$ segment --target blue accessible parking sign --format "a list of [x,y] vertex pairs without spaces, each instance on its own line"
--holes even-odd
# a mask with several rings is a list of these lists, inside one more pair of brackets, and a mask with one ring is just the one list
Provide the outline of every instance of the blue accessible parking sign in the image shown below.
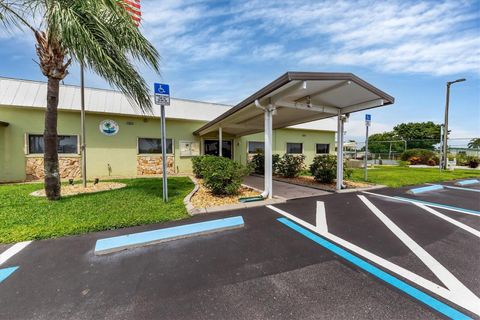
[[365,117],[365,121],[371,121],[371,115],[370,114],[366,114]]
[[169,86],[168,84],[154,83],[154,92],[155,104],[159,105],[163,105],[167,106],[170,105],[170,97]]

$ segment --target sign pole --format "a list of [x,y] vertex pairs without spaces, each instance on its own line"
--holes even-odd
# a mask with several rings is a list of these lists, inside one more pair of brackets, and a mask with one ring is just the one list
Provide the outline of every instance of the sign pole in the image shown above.
[[166,147],[167,149],[166,140],[166,134],[165,113],[165,107],[162,103],[161,108],[161,135],[162,159],[163,187],[163,198],[164,202],[168,202],[168,194],[167,173],[167,166]]
[[85,118],[85,106],[84,83],[84,65],[82,60],[80,63],[80,68],[81,90],[81,146],[80,144],[81,153],[82,159],[81,157],[82,177],[82,184],[83,188],[86,188],[87,184],[86,161],[86,141]]
[[162,187],[163,201],[168,203],[168,191],[167,168],[167,154],[166,131],[165,106],[170,106],[170,93],[168,84],[154,83],[154,98],[155,104],[160,105],[161,111],[160,123],[161,127],[161,139],[162,161],[162,176],[163,174],[162,183],[163,183]]
[[371,123],[371,115],[367,114],[366,113],[365,118],[366,133],[365,148],[364,167],[364,180],[367,181],[368,181],[368,173],[367,169],[368,163],[368,143],[369,131],[369,127]]

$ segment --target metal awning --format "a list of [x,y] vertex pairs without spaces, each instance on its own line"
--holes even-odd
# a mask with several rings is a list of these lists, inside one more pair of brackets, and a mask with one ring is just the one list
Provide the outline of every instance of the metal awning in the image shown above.
[[240,136],[264,131],[264,111],[256,106],[256,100],[258,105],[271,105],[276,109],[272,120],[272,129],[282,128],[311,121],[347,114],[394,103],[394,98],[351,73],[296,72],[288,72],[283,75],[215,119],[209,122],[193,133],[197,135],[203,135],[221,129],[225,133]]
[[5,127],[9,126],[9,123],[8,122],[0,121],[0,127]]

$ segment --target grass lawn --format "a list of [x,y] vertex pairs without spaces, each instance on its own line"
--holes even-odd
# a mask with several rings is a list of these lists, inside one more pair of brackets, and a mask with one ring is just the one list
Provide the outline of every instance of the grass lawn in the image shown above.
[[51,202],[43,198],[29,196],[31,192],[42,188],[44,184],[16,184],[0,185],[0,243],[9,243],[27,240],[49,238],[138,225],[182,219],[189,217],[182,200],[195,187],[188,177],[173,177],[168,179],[169,183],[169,202],[165,204],[162,200],[162,184],[161,179],[132,179],[114,180],[128,185],[124,189],[66,197],[58,201]]
[[[372,183],[384,185],[391,187],[398,187],[425,183],[451,180],[472,177],[480,177],[480,171],[468,170],[440,171],[436,168],[413,168],[405,167],[383,166],[377,166],[373,169],[368,169],[368,181]],[[364,181],[364,169],[353,169],[353,173],[350,180],[355,181]]]

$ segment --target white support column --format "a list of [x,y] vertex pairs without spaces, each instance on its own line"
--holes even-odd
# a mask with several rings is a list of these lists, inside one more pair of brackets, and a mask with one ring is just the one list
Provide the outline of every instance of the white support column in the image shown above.
[[219,156],[221,157],[223,156],[222,152],[223,146],[223,136],[222,127],[219,127]]
[[268,127],[266,136],[268,136],[268,147],[266,143],[265,146],[265,150],[268,150],[268,189],[269,193],[268,195],[268,199],[272,199],[273,195],[273,189],[272,174],[273,170],[272,165],[273,167],[272,154],[273,137],[272,130],[272,121],[274,107],[271,104],[268,106],[268,110],[266,113],[268,116]]
[[340,112],[338,113],[337,134],[337,177],[336,188],[337,190],[341,190],[343,185],[343,139],[344,125],[344,121]]

